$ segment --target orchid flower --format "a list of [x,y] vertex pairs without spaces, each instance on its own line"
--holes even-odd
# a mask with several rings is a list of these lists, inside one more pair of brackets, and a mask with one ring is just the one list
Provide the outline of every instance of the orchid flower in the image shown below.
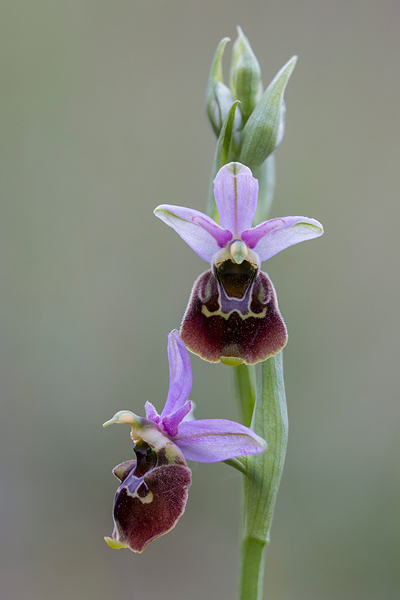
[[251,170],[240,163],[233,162],[220,169],[214,181],[214,194],[219,214],[220,225],[206,215],[193,209],[169,205],[160,205],[154,210],[154,214],[175,230],[186,243],[202,258],[211,263],[211,269],[202,274],[194,284],[189,302],[181,326],[180,335],[188,349],[208,361],[236,365],[241,363],[254,364],[276,354],[287,344],[287,330],[279,311],[275,290],[268,276],[260,270],[261,263],[290,246],[323,235],[323,226],[316,220],[299,216],[272,219],[252,228],[252,222],[257,208],[258,182],[252,175]]
[[114,473],[121,483],[115,495],[113,509],[114,529],[112,538],[106,537],[106,542],[113,548],[129,548],[135,552],[142,552],[151,541],[171,530],[184,512],[192,476],[185,459],[201,462],[211,463],[262,452],[267,448],[265,442],[250,429],[238,423],[222,419],[194,420],[192,413],[192,403],[188,399],[192,384],[192,373],[189,354],[177,331],[168,334],[168,353],[170,376],[170,384],[166,403],[160,415],[149,401],[145,403],[146,418],[142,418],[127,410],[120,411],[109,421],[104,424],[121,423],[130,425],[136,460],[127,461],[114,468]]

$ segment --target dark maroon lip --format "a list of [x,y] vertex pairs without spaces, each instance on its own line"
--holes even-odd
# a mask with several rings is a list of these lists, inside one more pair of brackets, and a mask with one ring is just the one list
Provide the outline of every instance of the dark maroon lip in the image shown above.
[[188,495],[188,488],[191,483],[191,473],[179,451],[176,455],[167,454],[163,447],[156,454],[146,442],[141,440],[135,446],[136,461],[128,461],[114,470],[116,475],[121,477],[121,484],[116,492],[114,500],[113,513],[115,527],[113,537],[119,542],[126,545],[135,552],[142,552],[151,541],[171,530],[175,525],[184,511]]
[[[221,279],[220,272],[216,277],[210,269],[202,274],[195,283],[189,301],[182,323],[180,335],[189,350],[210,362],[218,362],[223,358],[235,357],[248,364],[254,364],[278,353],[287,344],[287,330],[279,310],[274,286],[266,274],[260,271],[252,274],[247,262],[242,271],[235,273],[231,265],[227,265]],[[228,295],[227,290],[232,293],[232,288],[236,295]]]

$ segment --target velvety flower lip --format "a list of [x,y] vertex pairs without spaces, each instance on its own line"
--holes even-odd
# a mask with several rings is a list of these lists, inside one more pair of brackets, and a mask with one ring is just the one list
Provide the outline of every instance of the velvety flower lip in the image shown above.
[[216,419],[195,421],[192,417],[192,403],[188,399],[192,384],[192,373],[189,354],[177,331],[168,334],[168,354],[170,374],[170,387],[164,408],[160,415],[149,401],[145,403],[146,417],[140,417],[127,410],[119,411],[106,425],[117,423],[130,425],[136,460],[125,461],[116,467],[113,472],[120,482],[114,498],[113,512],[114,528],[112,536],[104,539],[113,548],[129,548],[133,551],[141,553],[149,543],[172,529],[184,512],[191,482],[191,473],[184,459],[208,463],[222,461],[232,458],[263,452],[267,444],[250,429],[232,421]]
[[[244,363],[255,364],[280,352],[287,342],[287,331],[279,310],[274,286],[265,273],[259,271],[257,275],[250,273],[247,278],[248,285],[241,297],[234,297],[228,295],[220,275],[208,270],[196,280],[182,322],[180,336],[189,350],[210,362],[220,362],[234,366]],[[219,270],[226,266],[222,264]]]
[[257,208],[258,182],[253,176],[249,168],[239,163],[234,162],[221,167],[214,181],[214,193],[221,225],[217,224],[213,219],[196,210],[169,205],[160,205],[154,210],[154,214],[175,230],[202,259],[215,264],[217,256],[221,249],[231,247],[235,241],[243,241],[247,250],[252,250],[260,262],[268,259],[290,246],[323,235],[323,226],[316,220],[301,216],[285,217],[266,221],[252,229],[251,225]]
[[120,481],[120,485],[115,494],[113,506],[113,514],[114,528],[112,537],[104,537],[107,544],[114,549],[129,548],[133,551],[141,553],[149,543],[174,528],[177,522],[184,512],[188,495],[188,489],[191,483],[191,473],[179,449],[169,440],[164,439],[157,445],[157,451],[151,446],[142,440],[136,441],[134,447],[136,460],[125,461],[113,469],[114,474]]

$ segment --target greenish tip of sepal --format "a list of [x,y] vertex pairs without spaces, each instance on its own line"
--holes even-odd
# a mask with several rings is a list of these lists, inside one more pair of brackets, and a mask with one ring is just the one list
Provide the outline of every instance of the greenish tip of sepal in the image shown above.
[[121,549],[129,547],[125,544],[121,543],[114,539],[106,536],[105,535],[104,539],[108,546],[114,549]]
[[[229,94],[232,95],[229,89],[223,85],[223,80],[222,59],[225,47],[230,38],[227,37],[222,39],[218,45],[211,64],[206,95],[206,107],[207,113],[215,133],[218,137],[224,118],[221,121],[221,110],[226,104],[226,99]],[[216,84],[222,84],[222,86],[216,86]],[[230,106],[232,102],[228,105]]]
[[286,86],[297,62],[297,56],[293,56],[278,73],[265,91],[244,127],[241,138],[241,145],[238,160],[247,166],[253,171],[259,167],[275,149],[283,134],[285,108],[283,102]]
[[242,29],[237,26],[238,36],[233,46],[230,74],[230,87],[234,96],[241,101],[240,109],[244,122],[246,122],[261,98],[263,89],[261,78],[261,71],[260,66],[247,38],[243,33]]

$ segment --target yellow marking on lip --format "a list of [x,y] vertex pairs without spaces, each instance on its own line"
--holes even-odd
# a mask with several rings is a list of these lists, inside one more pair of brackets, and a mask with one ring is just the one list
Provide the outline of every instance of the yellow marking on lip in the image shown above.
[[144,504],[147,504],[152,502],[153,500],[153,494],[150,490],[147,495],[144,497],[143,498],[138,496],[140,501]]
[[137,498],[144,504],[148,504],[152,502],[153,500],[153,494],[154,493],[149,490],[145,497],[140,497],[136,491],[132,493],[126,488],[125,488],[127,495],[133,498]]
[[262,318],[266,316],[267,307],[265,307],[261,313],[256,314],[251,311],[246,315],[242,315],[239,310],[234,309],[227,313],[223,313],[220,309],[216,311],[212,312],[208,310],[206,306],[203,303],[202,308],[202,312],[206,317],[215,316],[220,316],[227,320],[234,312],[238,313],[242,320],[246,320],[250,317],[258,318]]

